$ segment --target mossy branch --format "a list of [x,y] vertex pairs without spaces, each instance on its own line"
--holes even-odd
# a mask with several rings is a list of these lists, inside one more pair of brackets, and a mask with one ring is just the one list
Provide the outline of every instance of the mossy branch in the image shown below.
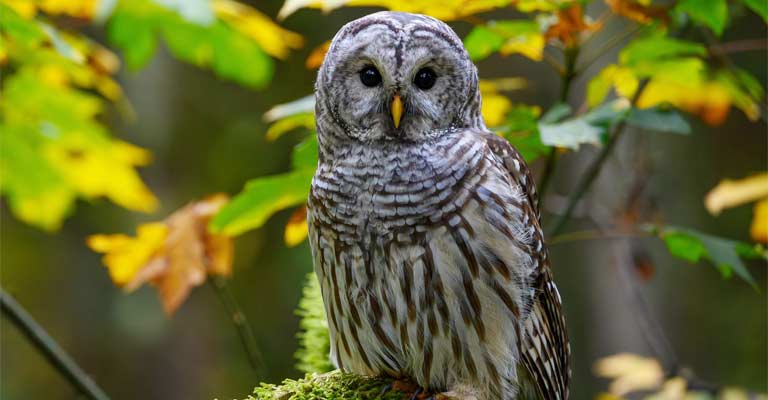
[[307,374],[305,378],[296,380],[285,380],[280,385],[268,384],[263,384],[255,389],[253,394],[247,400],[362,400],[367,399],[398,400],[407,399],[406,394],[395,390],[384,390],[392,381],[385,378],[366,377],[335,371],[321,374]]

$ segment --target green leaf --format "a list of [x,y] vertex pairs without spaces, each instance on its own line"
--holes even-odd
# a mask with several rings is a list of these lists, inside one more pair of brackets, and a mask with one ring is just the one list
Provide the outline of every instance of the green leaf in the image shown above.
[[544,46],[545,42],[537,22],[528,20],[502,20],[500,21],[490,21],[485,25],[476,26],[464,39],[464,44],[472,60],[479,61],[498,51],[505,55],[515,53],[519,53],[535,60],[541,60],[541,51]]
[[521,105],[516,105],[508,112],[505,124],[499,128],[499,133],[514,146],[527,162],[531,162],[542,156],[549,154],[552,148],[542,143],[538,127],[538,120],[540,112],[537,107]]
[[678,11],[687,13],[693,21],[708,27],[720,37],[723,33],[728,17],[727,0],[682,0],[674,9]]
[[318,161],[318,142],[316,134],[312,134],[294,148],[291,161],[293,169],[298,170],[310,169],[313,170],[317,167]]
[[666,245],[668,250],[672,255],[685,260],[691,263],[697,263],[706,253],[706,249],[700,240],[688,234],[674,231],[671,231],[664,234],[662,237]]
[[265,135],[266,139],[270,141],[273,141],[285,134],[296,129],[302,128],[314,130],[315,126],[314,113],[300,113],[293,115],[287,116],[274,122],[268,129]]
[[762,17],[765,22],[768,23],[768,2],[764,0],[743,0],[744,4],[749,8]]
[[34,20],[29,20],[24,18],[19,15],[11,8],[0,2],[0,23],[3,35],[2,40],[5,46],[7,40],[6,35],[21,45],[28,48],[37,46],[47,37],[42,28],[41,24]]
[[499,50],[505,41],[504,37],[483,25],[478,25],[464,38],[464,45],[473,61],[478,61],[486,58],[495,52]]
[[209,228],[212,232],[235,236],[249,230],[261,227],[272,215],[281,210],[306,203],[308,197],[311,181],[314,174],[314,169],[303,169],[287,173],[253,179],[247,183],[245,189],[233,198],[211,221]]
[[759,258],[768,261],[768,254],[758,246],[751,246],[745,243],[714,236],[689,229],[673,227],[665,227],[659,231],[659,235],[664,241],[671,254],[692,263],[696,263],[703,258],[711,262],[721,273],[726,279],[734,273],[755,288],[757,284],[740,258],[746,258],[750,259]]
[[634,67],[638,64],[649,63],[656,63],[668,59],[693,56],[702,56],[706,55],[707,51],[705,47],[698,43],[668,37],[659,35],[651,35],[634,40],[621,51],[619,58],[622,65],[630,67]]
[[138,16],[128,13],[116,13],[109,21],[107,28],[108,40],[121,49],[127,66],[131,70],[137,70],[146,65],[153,55],[157,47],[157,42],[152,22]]
[[627,123],[650,131],[676,133],[681,134],[691,134],[691,128],[686,119],[678,112],[672,109],[663,110],[658,108],[642,109],[632,108],[627,118]]

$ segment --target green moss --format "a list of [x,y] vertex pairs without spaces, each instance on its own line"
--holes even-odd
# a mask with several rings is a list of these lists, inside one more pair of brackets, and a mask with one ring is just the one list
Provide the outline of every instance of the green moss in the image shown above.
[[295,355],[297,359],[296,368],[305,373],[323,373],[335,369],[330,360],[330,342],[327,323],[320,285],[314,272],[307,275],[302,297],[296,312],[301,318],[300,325],[300,330],[298,334],[299,348]]
[[382,391],[391,381],[384,378],[378,378],[364,377],[335,371],[324,374],[308,374],[304,379],[294,380],[286,380],[280,385],[264,384],[256,388],[248,400],[364,400],[369,399],[392,400],[402,400],[406,398],[403,393],[391,390],[382,395]]

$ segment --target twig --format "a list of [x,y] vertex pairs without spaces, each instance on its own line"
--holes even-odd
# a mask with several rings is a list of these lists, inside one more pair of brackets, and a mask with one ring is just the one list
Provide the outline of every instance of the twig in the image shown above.
[[636,25],[618,35],[614,36],[601,45],[599,49],[592,52],[591,56],[587,57],[587,61],[582,62],[576,70],[575,73],[580,74],[584,72],[588,68],[596,61],[606,54],[611,49],[620,44],[625,40],[633,35],[642,29],[642,25]]
[[249,362],[256,373],[257,377],[261,377],[265,376],[263,357],[261,355],[251,326],[246,318],[241,306],[227,284],[226,278],[217,276],[208,280],[229,314],[238,334],[243,347],[248,357]]
[[710,45],[708,49],[710,53],[724,55],[734,53],[752,51],[763,51],[768,50],[768,39],[745,39],[724,43],[718,43]]
[[12,296],[0,288],[0,301],[3,314],[10,320],[33,345],[38,351],[42,353],[51,365],[62,375],[80,392],[93,400],[109,400],[109,396],[93,381],[89,375],[80,368],[77,364],[33,318]]
[[[561,74],[563,78],[563,84],[561,90],[559,103],[567,103],[569,94],[572,86],[573,81],[577,76],[575,69],[580,50],[580,45],[575,45],[564,50],[565,66]],[[559,154],[556,148],[553,148],[547,158],[546,162],[538,188],[539,198],[539,207],[543,208],[545,196],[551,179],[554,174],[559,157]]]
[[[569,220],[578,202],[585,194],[599,174],[603,165],[611,154],[613,149],[627,127],[626,117],[614,126],[607,142],[596,159],[590,165],[577,184],[574,194],[570,196],[565,210],[553,223],[549,234],[553,236],[559,234]],[[642,94],[648,82],[647,78],[641,82],[631,102],[633,106],[635,105]]]
[[652,233],[632,230],[616,230],[612,231],[594,230],[585,230],[583,231],[578,231],[570,232],[552,237],[548,242],[548,245],[552,246],[586,240],[607,239],[642,238],[652,237]]

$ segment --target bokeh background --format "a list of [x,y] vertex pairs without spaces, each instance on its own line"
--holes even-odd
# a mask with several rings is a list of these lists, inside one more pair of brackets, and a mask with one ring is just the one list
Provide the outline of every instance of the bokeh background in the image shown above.
[[[224,399],[245,397],[257,383],[228,316],[209,285],[198,286],[172,318],[165,317],[155,291],[148,286],[126,296],[113,286],[99,256],[85,246],[86,235],[103,232],[132,232],[138,223],[161,218],[189,201],[214,192],[238,193],[249,178],[287,171],[292,147],[304,137],[300,133],[288,134],[271,143],[264,138],[267,125],[261,117],[271,106],[302,97],[312,91],[316,72],[304,68],[309,51],[332,36],[343,24],[378,8],[342,8],[324,16],[319,10],[299,10],[282,25],[303,35],[308,43],[278,65],[272,82],[265,90],[252,90],[218,78],[212,73],[175,60],[162,45],[148,66],[136,72],[121,72],[118,78],[137,114],[132,121],[113,114],[108,121],[118,137],[151,150],[155,160],[140,173],[161,200],[162,208],[152,215],[138,215],[104,200],[79,201],[75,212],[57,233],[47,233],[20,222],[3,205],[0,229],[0,260],[2,283],[114,399]],[[595,378],[591,366],[597,358],[620,352],[651,354],[617,266],[628,253],[656,272],[642,287],[652,314],[659,319],[679,359],[705,380],[766,392],[768,388],[768,312],[765,264],[756,261],[748,266],[762,289],[756,292],[739,279],[723,280],[717,271],[704,263],[692,265],[668,255],[660,241],[652,238],[606,238],[557,244],[550,247],[556,280],[564,300],[574,355],[573,399],[586,399],[605,389],[606,381]],[[687,136],[629,131],[569,229],[589,228],[589,217],[611,219],[631,198],[639,186],[657,217],[669,223],[747,241],[751,207],[733,208],[715,219],[704,210],[703,197],[722,177],[737,177],[767,168],[768,146],[765,126],[733,111],[723,125],[711,127],[691,117],[694,134]],[[265,227],[237,237],[233,289],[253,326],[268,369],[266,380],[273,382],[302,375],[294,368],[298,319],[294,313],[311,260],[307,243],[288,249],[283,243],[283,232],[290,210],[274,216]],[[75,399],[73,390],[5,319],[0,326],[0,397],[4,399]],[[548,107],[560,97],[560,79],[554,71],[520,56],[492,56],[478,64],[481,77],[521,76],[528,80],[527,88],[510,93],[511,100]],[[544,218],[548,220],[572,189],[578,174],[598,151],[589,148],[564,154],[555,174]],[[766,26],[758,16],[749,16],[730,29],[723,40],[766,37]],[[766,86],[766,52],[737,53],[733,59]],[[249,2],[272,17],[283,3],[279,1]],[[581,104],[586,82],[578,79],[572,91],[571,104]],[[77,27],[102,42],[105,34],[98,25]],[[514,11],[490,12],[484,18],[516,18]],[[462,37],[472,28],[467,22],[451,24]],[[616,58],[614,51],[591,67],[596,70]],[[615,20],[604,29],[620,31],[625,22]],[[596,3],[587,12],[595,16],[604,5]],[[540,161],[532,166],[540,173]]]

